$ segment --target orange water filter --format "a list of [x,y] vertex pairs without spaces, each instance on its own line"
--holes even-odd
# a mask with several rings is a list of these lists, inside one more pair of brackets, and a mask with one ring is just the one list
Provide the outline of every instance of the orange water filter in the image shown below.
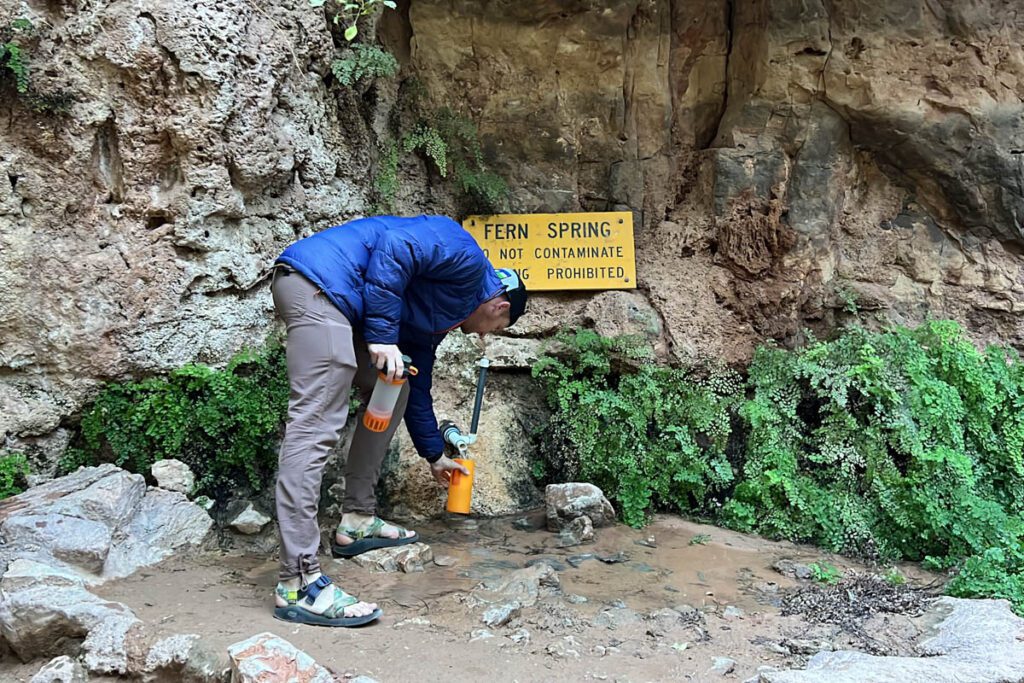
[[448,512],[462,514],[469,514],[471,502],[475,464],[474,460],[458,458],[453,460],[464,466],[470,472],[468,476],[457,470],[451,472],[447,504],[446,508]]
[[407,380],[407,375],[416,375],[417,371],[414,367],[407,365],[410,361],[409,357],[403,355],[403,361],[406,365],[406,372],[400,377],[396,376],[393,380],[388,380],[385,372],[379,372],[378,377],[365,413],[363,419],[364,426],[372,432],[385,432],[390,424],[394,409],[403,386]]

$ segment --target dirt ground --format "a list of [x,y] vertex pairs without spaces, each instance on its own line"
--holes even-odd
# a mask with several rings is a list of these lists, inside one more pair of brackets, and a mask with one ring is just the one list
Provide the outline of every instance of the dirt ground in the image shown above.
[[[206,553],[180,557],[95,590],[101,596],[127,604],[156,636],[196,632],[217,651],[260,632],[270,630],[305,651],[340,678],[367,675],[383,683],[423,680],[476,681],[689,681],[748,680],[762,667],[800,668],[818,648],[865,647],[865,637],[876,652],[905,653],[920,630],[909,614],[876,614],[855,633],[846,628],[781,614],[782,595],[809,582],[785,577],[772,567],[780,558],[805,563],[825,560],[847,572],[868,571],[863,565],[807,547],[775,542],[661,515],[642,531],[620,526],[598,530],[595,543],[562,549],[554,533],[516,528],[513,519],[430,523],[418,529],[438,560],[419,573],[374,574],[347,561],[326,560],[325,570],[350,592],[379,603],[386,614],[377,623],[360,629],[336,630],[287,624],[272,617],[272,590],[277,572],[274,558],[226,553]],[[474,587],[540,561],[556,569],[560,585],[505,626],[489,629],[491,637],[481,637],[483,606],[472,598]],[[3,681],[27,681],[43,662],[10,668]],[[935,578],[909,566],[899,567],[914,584],[935,583]],[[736,660],[728,673],[715,672],[716,657]]]

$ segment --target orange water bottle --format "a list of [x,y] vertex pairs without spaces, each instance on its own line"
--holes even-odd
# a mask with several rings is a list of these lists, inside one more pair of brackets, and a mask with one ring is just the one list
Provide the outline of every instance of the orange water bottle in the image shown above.
[[397,401],[403,386],[407,380],[407,376],[415,376],[418,371],[410,365],[411,359],[407,356],[402,356],[402,360],[405,365],[405,373],[389,381],[385,372],[379,372],[378,377],[365,413],[363,419],[364,426],[372,432],[383,432],[388,429]]
[[469,514],[470,510],[473,485],[473,479],[475,468],[474,460],[463,458],[455,458],[454,462],[461,464],[469,471],[469,475],[464,475],[461,471],[453,470],[451,474],[446,508],[448,512],[462,514]]

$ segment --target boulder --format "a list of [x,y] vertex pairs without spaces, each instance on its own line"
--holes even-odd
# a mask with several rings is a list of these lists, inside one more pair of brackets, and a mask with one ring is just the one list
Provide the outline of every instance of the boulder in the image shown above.
[[611,504],[597,486],[587,483],[565,483],[548,485],[545,492],[547,521],[549,531],[560,531],[568,526],[573,520],[583,516],[589,517],[594,527],[609,526],[615,522],[615,511]]
[[206,511],[190,502],[183,494],[146,486],[143,477],[106,464],[97,467],[83,468],[0,502],[0,561],[22,558],[77,574],[90,584],[126,576],[139,568],[157,563],[181,548],[199,544],[206,536],[213,522]]
[[919,657],[895,657],[876,656],[854,651],[819,652],[808,661],[806,669],[764,672],[756,679],[762,683],[840,683],[926,681],[930,683],[957,683],[965,680],[974,683],[999,683],[1024,680],[1024,619],[1013,614],[1006,600],[970,600],[942,597],[934,602],[922,619],[929,627],[925,636],[917,645]]
[[206,648],[201,642],[201,636],[194,634],[178,634],[159,640],[148,651],[145,662],[143,680],[148,683],[226,683],[230,675],[226,661],[222,661],[222,656]]
[[42,667],[38,673],[33,676],[28,683],[86,683],[87,675],[81,664],[65,655],[55,658]]
[[269,516],[255,509],[251,502],[229,522],[229,526],[240,533],[248,535],[258,534],[272,520]]
[[23,563],[15,567],[0,580],[0,635],[14,653],[24,662],[40,657],[82,653],[85,667],[92,673],[125,675],[137,672],[142,668],[144,635],[142,622],[123,604],[104,600],[86,590],[82,579],[57,572],[47,574],[36,565],[30,567]]
[[151,473],[156,481],[159,488],[184,494],[189,495],[193,492],[195,484],[195,477],[188,465],[176,459],[167,459],[158,461],[151,466]]
[[335,683],[335,677],[306,653],[300,650],[284,639],[269,632],[265,632],[229,646],[228,651],[231,662],[231,683]]

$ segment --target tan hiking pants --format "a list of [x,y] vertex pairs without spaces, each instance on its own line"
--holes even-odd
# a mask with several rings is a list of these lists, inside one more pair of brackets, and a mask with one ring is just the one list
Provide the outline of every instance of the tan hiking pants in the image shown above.
[[[317,518],[322,476],[330,451],[337,443],[348,416],[350,391],[355,384],[364,409],[376,381],[377,371],[372,367],[365,342],[354,332],[348,320],[315,285],[298,273],[284,266],[274,268],[272,291],[276,313],[286,322],[286,354],[290,393],[286,430],[280,449],[276,496],[276,506],[280,537],[280,577],[282,581],[306,573],[319,571],[318,555],[321,539]],[[345,465],[345,488],[344,511],[371,515],[376,513],[375,489],[387,448],[404,413],[408,397],[408,385],[404,385],[391,422],[386,432],[372,433],[362,423],[362,409]]]

